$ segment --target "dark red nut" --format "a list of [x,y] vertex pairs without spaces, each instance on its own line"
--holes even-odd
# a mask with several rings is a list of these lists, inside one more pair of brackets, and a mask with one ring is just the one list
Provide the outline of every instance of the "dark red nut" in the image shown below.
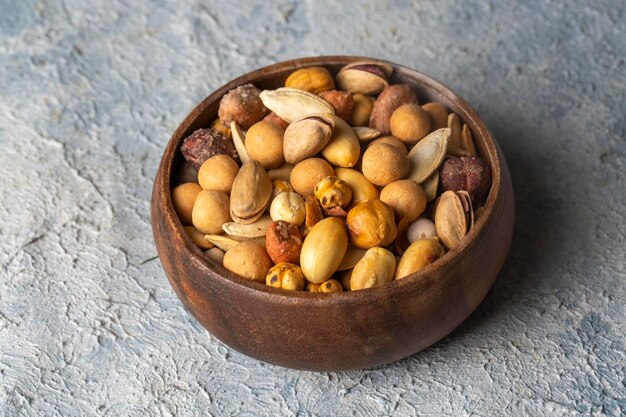
[[246,84],[229,91],[221,100],[218,112],[219,119],[224,126],[229,127],[232,121],[235,120],[241,129],[246,130],[259,121],[264,117],[268,110],[263,104],[260,98],[260,90],[251,84]]
[[468,192],[472,200],[472,204],[476,207],[482,203],[491,186],[492,179],[490,167],[480,158],[476,156],[469,156],[465,157],[451,157],[445,160],[440,169],[440,180],[443,191],[459,191],[464,190]]
[[297,227],[293,224],[282,220],[278,220],[273,222],[268,228],[266,234],[266,250],[274,263],[286,262],[295,264],[299,264],[300,254],[303,242],[301,235]]
[[353,107],[354,102],[353,101],[352,93],[343,91],[333,90],[320,93],[319,96],[328,102],[334,109],[337,116],[346,121],[349,121],[352,113]]
[[238,157],[237,153],[234,147],[233,142],[221,133],[213,129],[199,129],[194,132],[184,140],[181,147],[181,151],[186,160],[193,164],[196,169],[199,169],[204,162],[211,157],[220,154],[225,154],[237,161]]
[[271,112],[265,116],[263,120],[271,122],[276,124],[280,126],[281,128],[285,129],[290,125],[285,120],[281,118],[273,112]]

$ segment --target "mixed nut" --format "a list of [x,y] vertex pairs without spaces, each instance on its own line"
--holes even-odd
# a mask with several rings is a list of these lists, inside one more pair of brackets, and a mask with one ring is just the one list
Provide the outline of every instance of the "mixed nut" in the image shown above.
[[439,259],[445,252],[461,245],[480,214],[491,187],[491,167],[477,155],[470,127],[438,102],[420,104],[417,91],[411,84],[389,84],[394,68],[383,62],[365,61],[348,64],[334,76],[324,67],[307,67],[296,70],[288,76],[283,87],[264,91],[249,83],[229,91],[221,100],[217,119],[207,121],[208,128],[197,130],[183,141],[181,152],[186,160],[177,176],[179,180],[171,193],[174,208],[191,240],[206,252],[207,258],[244,278],[287,290],[318,292],[337,292],[375,287],[410,275]]

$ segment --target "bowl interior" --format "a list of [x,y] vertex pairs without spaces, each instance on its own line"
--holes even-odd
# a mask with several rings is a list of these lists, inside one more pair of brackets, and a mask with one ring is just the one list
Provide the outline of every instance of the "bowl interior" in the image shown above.
[[486,162],[490,165],[492,172],[492,185],[484,206],[483,213],[465,238],[461,245],[449,251],[441,258],[423,269],[408,277],[393,281],[380,287],[331,294],[281,290],[244,279],[226,270],[223,266],[208,259],[186,234],[174,211],[169,191],[175,184],[176,173],[184,161],[179,149],[184,139],[194,131],[201,128],[207,128],[216,117],[220,99],[227,92],[237,86],[248,83],[252,83],[261,89],[273,89],[282,87],[289,74],[298,68],[316,65],[325,66],[334,76],[346,63],[370,58],[343,56],[328,56],[300,59],[278,63],[246,74],[231,81],[215,91],[195,107],[174,133],[168,144],[162,160],[160,170],[164,172],[163,179],[167,185],[167,200],[164,205],[165,215],[177,219],[176,238],[184,242],[184,249],[192,261],[201,264],[221,279],[226,279],[255,290],[292,298],[323,300],[334,303],[346,298],[365,295],[370,292],[391,291],[405,285],[410,285],[412,281],[425,278],[432,272],[456,256],[461,256],[464,249],[482,230],[485,223],[489,222],[494,204],[500,190],[501,172],[497,145],[490,132],[475,111],[459,96],[450,89],[432,78],[414,70],[389,62],[395,70],[389,80],[390,84],[407,83],[414,86],[421,103],[434,101],[442,104],[450,111],[457,113],[470,128],[478,154]]

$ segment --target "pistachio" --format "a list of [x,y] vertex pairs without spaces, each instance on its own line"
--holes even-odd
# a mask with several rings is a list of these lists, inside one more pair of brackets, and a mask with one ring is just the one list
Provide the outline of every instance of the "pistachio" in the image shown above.
[[266,107],[273,111],[277,115],[288,123],[291,123],[308,115],[329,113],[334,114],[334,109],[327,101],[309,92],[297,89],[284,87],[273,90],[265,90],[261,92],[260,97]]
[[435,261],[444,255],[445,251],[439,242],[437,238],[428,238],[426,239],[420,239],[412,243],[403,255],[398,263],[395,275],[395,279],[401,279],[414,273],[422,269]]
[[284,132],[283,147],[284,159],[291,164],[295,164],[309,157],[313,156],[322,150],[330,140],[335,126],[335,120],[331,114],[309,114],[291,123]]
[[315,94],[319,94],[326,91],[333,90],[335,86],[332,76],[326,68],[315,66],[298,69],[290,74],[285,83],[285,87],[293,88],[303,90]]
[[242,224],[248,224],[252,223],[262,215],[268,204],[272,194],[272,183],[267,173],[260,163],[254,160],[251,160],[243,164],[233,182],[230,199],[230,213],[233,220]]
[[230,222],[222,224],[222,228],[228,235],[237,237],[254,238],[266,236],[267,228],[272,222],[272,218],[268,215],[262,216],[254,222],[249,224],[240,224],[236,222]]
[[321,207],[324,209],[330,209],[336,207],[340,207],[344,208],[348,206],[352,198],[352,192],[349,186],[342,180],[334,176],[329,176],[317,183],[314,189],[314,195],[320,202]]
[[365,142],[376,138],[380,136],[380,132],[375,129],[370,128],[361,126],[361,127],[357,126],[352,128],[356,135],[358,140],[361,142]]
[[435,213],[435,225],[437,233],[442,242],[448,249],[452,249],[457,246],[469,231],[470,224],[469,213],[472,212],[471,207],[471,202],[468,194],[466,198],[452,191],[447,191],[442,194]]
[[245,146],[245,135],[236,122],[237,121],[231,121],[230,127],[233,144],[242,163],[247,163],[250,159],[248,152]]
[[335,166],[346,167],[351,167],[355,165],[360,155],[361,148],[358,140],[354,132],[347,122],[335,115],[330,115],[334,123],[334,127],[330,139],[321,152],[325,159]]
[[369,126],[379,131],[384,135],[388,135],[391,133],[390,124],[390,120],[393,113],[400,106],[411,103],[418,104],[418,98],[413,86],[406,84],[396,84],[388,87],[379,95],[375,102],[371,113]]
[[425,192],[427,197],[427,201],[431,201],[436,198],[439,182],[439,171],[435,170],[429,177],[420,184],[423,188]]
[[438,129],[419,141],[411,150],[408,154],[408,158],[410,163],[410,169],[408,174],[408,178],[418,183],[420,183],[424,181],[437,170],[442,161],[445,156],[447,147],[448,139],[450,135],[450,129]]
[[300,262],[303,273],[307,280],[315,284],[321,283],[328,279],[337,269],[346,252],[348,244],[348,238],[343,221],[338,218],[330,217],[320,221],[311,228],[304,241],[300,257]]
[[283,220],[296,225],[294,226],[299,226],[304,222],[306,213],[304,200],[302,198],[298,193],[292,192],[282,192],[272,202],[270,206],[270,215],[273,221]]
[[336,80],[340,89],[354,93],[359,93],[367,95],[376,95],[385,89],[388,85],[387,78],[392,74],[393,70],[392,66],[384,62],[370,61],[358,61],[344,66],[337,75]]
[[370,288],[382,285],[393,280],[396,267],[396,262],[394,256],[389,250],[379,247],[374,247],[367,250],[361,260],[355,265],[350,278],[350,289],[355,290]]
[[334,171],[336,176],[346,182],[352,191],[352,199],[353,205],[373,200],[379,198],[379,191],[372,183],[367,180],[363,174],[353,169],[350,169],[337,167]]
[[285,289],[285,290],[300,291],[304,289],[305,281],[301,269],[296,265],[286,262],[282,262],[273,266],[268,272],[266,278],[266,285],[271,287]]
[[337,270],[342,271],[352,269],[364,255],[368,251],[352,245],[349,245],[347,250]]

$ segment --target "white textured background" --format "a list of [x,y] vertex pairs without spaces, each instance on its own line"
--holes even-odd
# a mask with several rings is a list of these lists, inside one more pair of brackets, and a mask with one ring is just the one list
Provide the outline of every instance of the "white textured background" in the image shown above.
[[[68,0],[50,1],[0,0],[0,415],[5,416],[197,416],[343,416],[598,415],[617,416],[626,414],[625,336],[626,332],[626,138],[626,5],[623,1],[511,2],[492,0],[410,2],[260,1],[235,2]],[[340,373],[307,373],[264,364],[232,351],[210,336],[186,313],[168,283],[158,261],[140,263],[155,255],[148,215],[152,180],[168,137],[191,107],[228,79],[278,60],[317,54],[359,54],[388,59],[427,72],[464,96],[482,115],[499,140],[511,168],[516,195],[516,233],[510,257],[494,288],[474,315],[454,333],[427,351],[393,364],[369,370]]]

